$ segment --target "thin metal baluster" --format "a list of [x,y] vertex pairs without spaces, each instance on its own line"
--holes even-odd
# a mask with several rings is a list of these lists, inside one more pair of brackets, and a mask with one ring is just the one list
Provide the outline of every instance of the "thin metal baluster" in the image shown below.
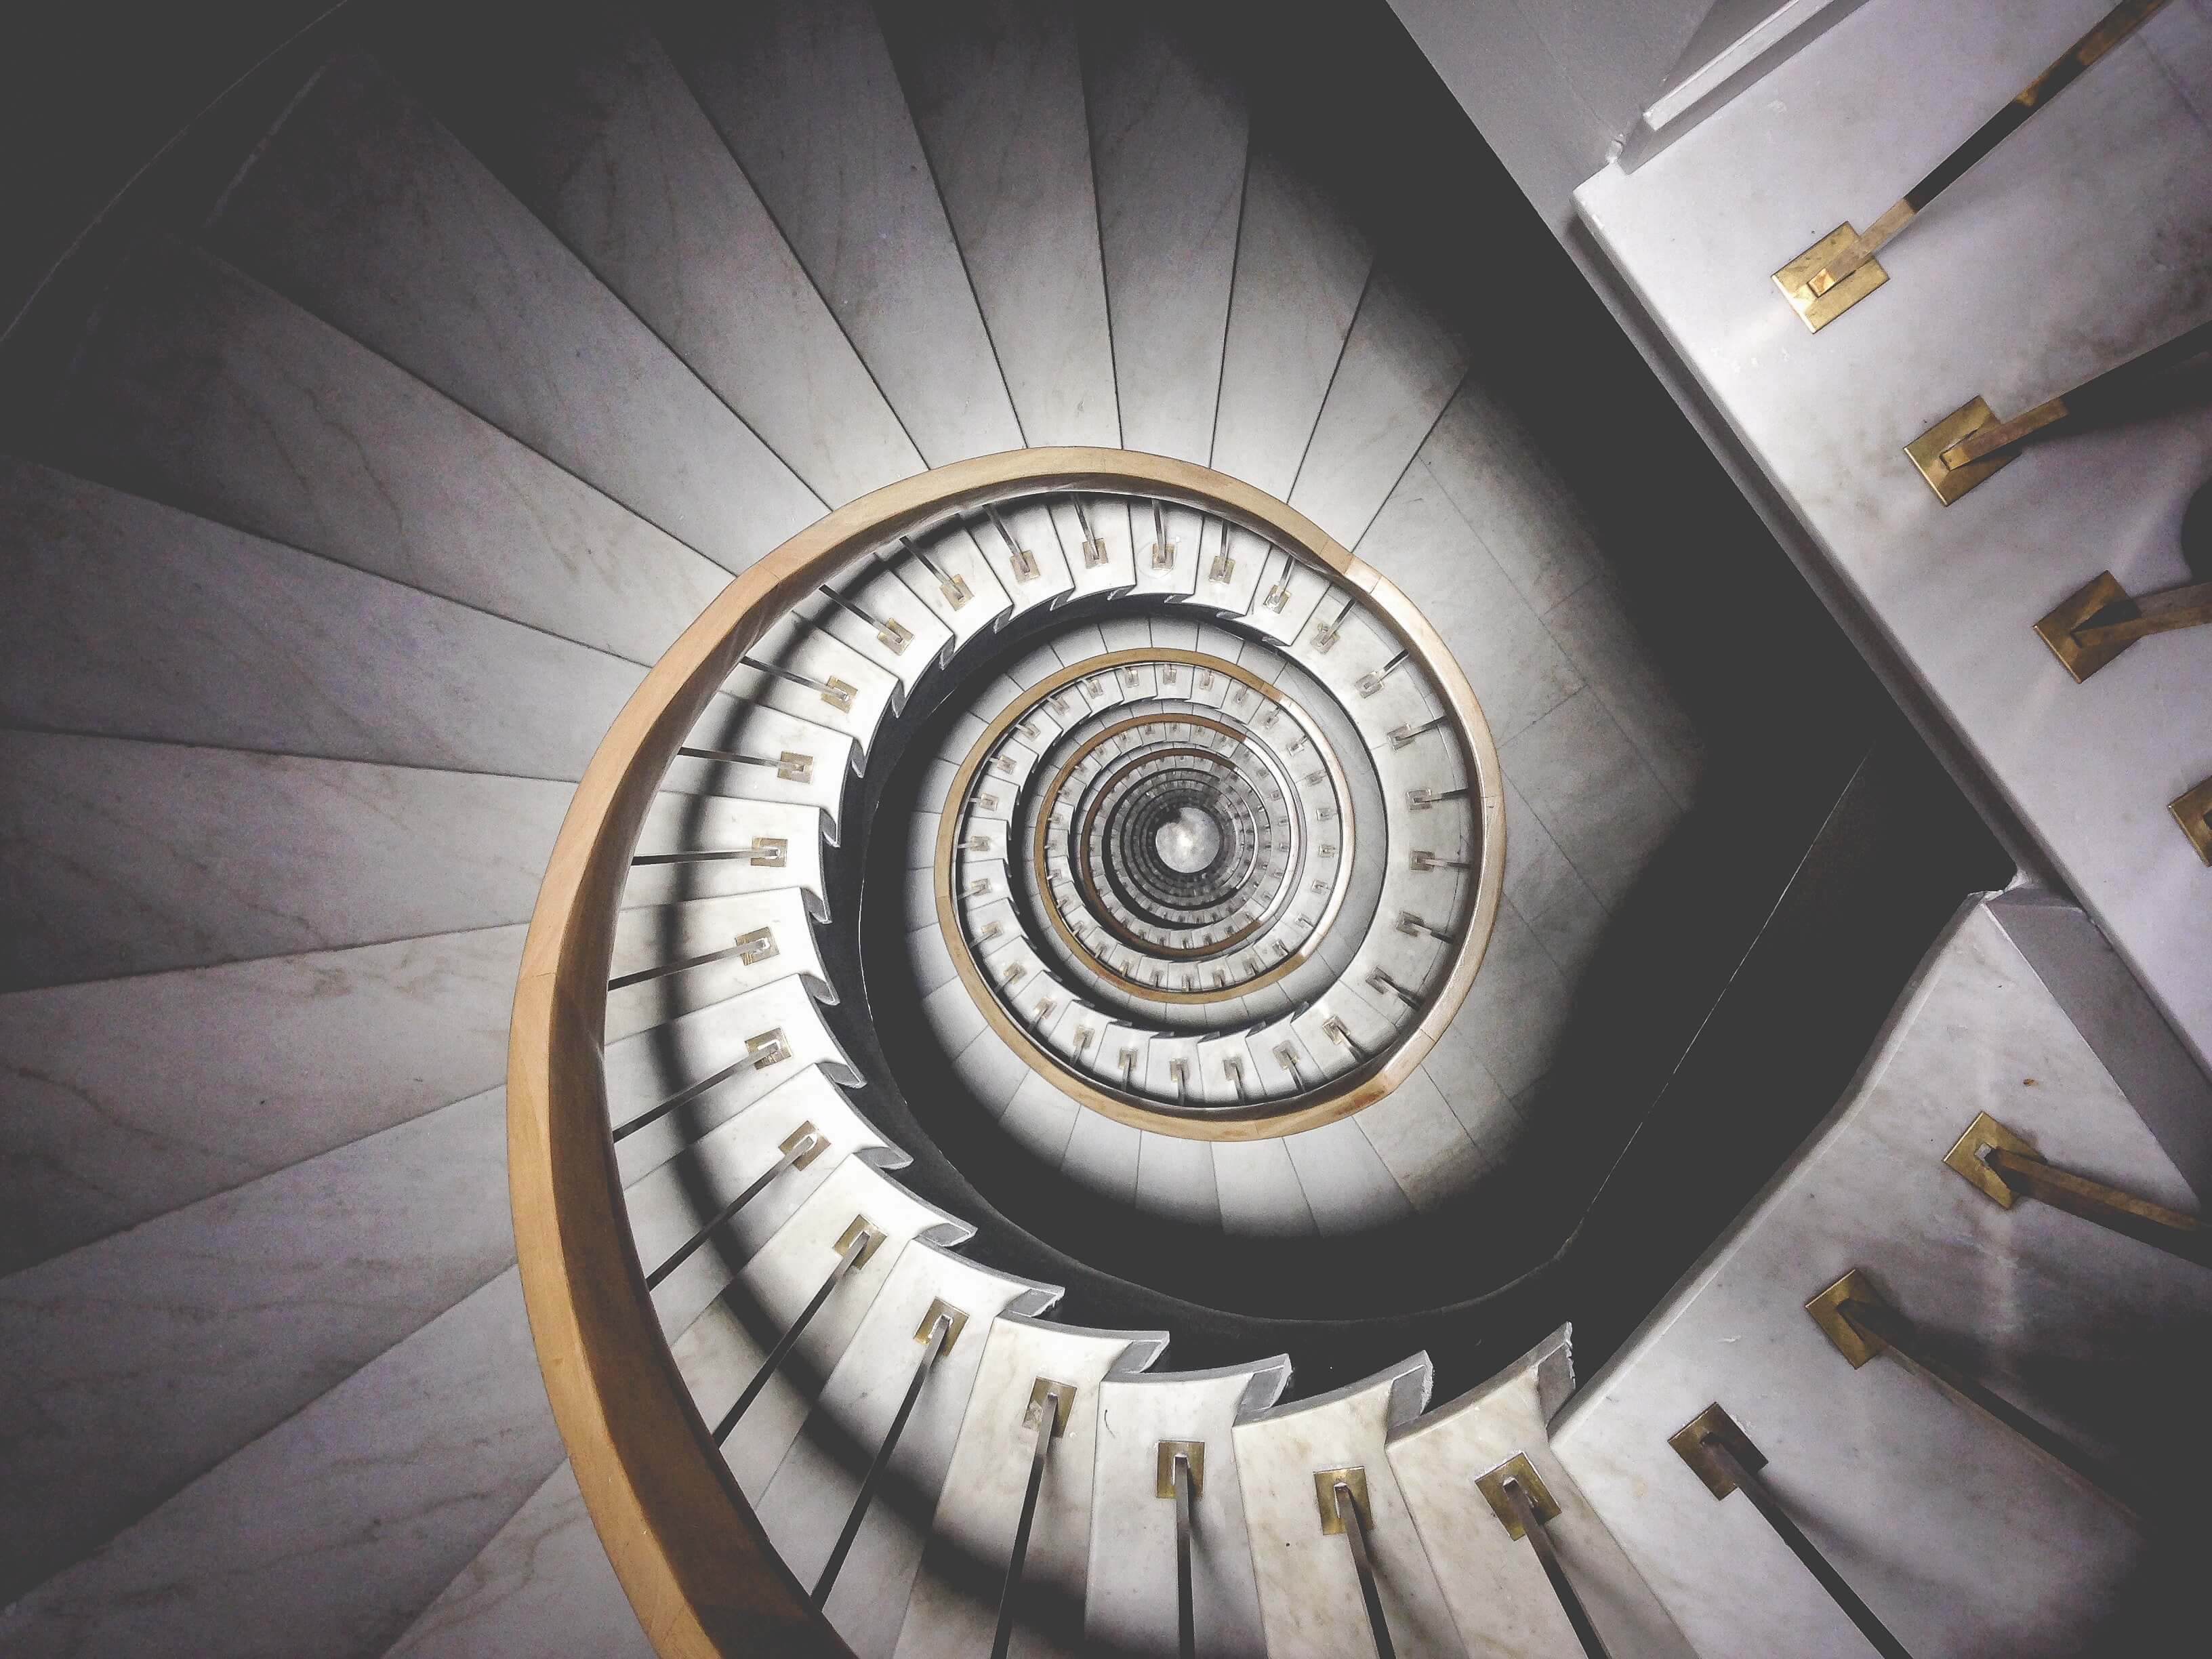
[[1911,1659],[1911,1656],[1826,1561],[1783,1509],[1769,1488],[1738,1455],[1723,1435],[1706,1429],[1695,1436],[1698,1446],[1730,1486],[1741,1490],[1763,1517],[1884,1659]]
[[850,1232],[841,1247],[841,1259],[804,1310],[775,1345],[743,1393],[715,1427],[713,1437],[717,1446],[726,1440],[743,1415],[776,1371],[839,1283],[866,1259],[883,1236],[865,1226]]
[[1038,1420],[1031,1467],[1002,1591],[991,1659],[1006,1659],[1013,1631],[1016,1602],[1051,1443],[1060,1430],[1062,1385],[1054,1383],[1044,1386],[1041,1394],[1033,1395],[1031,1407]]
[[1502,1485],[1508,1503],[1519,1517],[1525,1538],[1531,1545],[1575,1633],[1589,1659],[1609,1659],[1609,1654],[1567,1577],[1541,1519],[1520,1480],[1508,1477]]
[[845,1525],[817,1581],[810,1600],[817,1611],[823,1607],[864,1520],[877,1486],[928,1376],[948,1342],[952,1328],[951,1315],[941,1312],[933,1320],[921,1358],[904,1397],[867,1472]]
[[1378,1659],[1395,1659],[1395,1649],[1385,1620],[1371,1566],[1364,1527],[1349,1484],[1340,1480],[1334,1485],[1333,1498],[1336,1512],[1349,1545],[1370,1622]]
[[1177,1451],[1171,1459],[1171,1478],[1175,1494],[1177,1557],[1178,1638],[1180,1659],[1195,1659],[1194,1613],[1192,1552],[1193,1523],[1190,1460],[1188,1452]]
[[781,1158],[724,1207],[646,1279],[648,1290],[655,1289],[684,1263],[714,1233],[780,1176],[806,1161],[815,1151],[827,1143],[817,1133],[806,1132],[787,1146]]

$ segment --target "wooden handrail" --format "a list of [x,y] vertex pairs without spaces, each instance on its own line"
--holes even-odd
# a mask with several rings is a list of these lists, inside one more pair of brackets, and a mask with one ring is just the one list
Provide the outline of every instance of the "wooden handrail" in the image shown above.
[[[801,598],[860,555],[939,518],[1018,494],[1102,493],[1155,497],[1211,511],[1329,568],[1366,594],[1481,729],[1470,691],[1435,635],[1388,582],[1283,502],[1211,469],[1132,451],[1068,447],[1013,451],[954,464],[885,487],[839,509],[783,544],[730,583],[650,671],[592,757],[551,853],[524,948],[510,1034],[507,1117],[510,1195],[524,1295],[550,1400],[588,1510],[646,1633],[663,1659],[717,1659],[732,1655],[829,1656],[849,1652],[777,1554],[710,1439],[658,1326],[627,1219],[607,1119],[601,1051],[615,919],[642,822],[681,742],[747,650]],[[1504,849],[1493,750],[1477,758],[1484,793],[1482,877],[1470,935],[1485,940],[1494,921]],[[1463,951],[1444,1002],[1455,1008],[1481,951]],[[1364,1101],[1380,1092],[1373,1078],[1357,1089]]]

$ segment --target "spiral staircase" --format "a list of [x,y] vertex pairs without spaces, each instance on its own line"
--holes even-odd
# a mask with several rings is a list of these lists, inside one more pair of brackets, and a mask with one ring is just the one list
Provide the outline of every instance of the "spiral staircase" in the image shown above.
[[[2075,908],[2011,872],[1785,574],[1663,568],[1680,539],[1634,550],[1538,410],[1562,406],[1512,307],[1466,301],[1464,242],[1385,190],[1358,212],[1273,64],[1254,21],[1032,0],[431,10],[356,0],[268,60],[60,272],[12,338],[6,664],[5,1257],[0,1260],[0,1654],[1861,1654],[1859,1607],[1917,1654],[2104,1652],[2156,1627],[2186,1570],[2162,1527],[2206,1452],[2185,1389],[2212,1295],[2203,1267],[2014,1193],[1953,1145],[1985,1112],[2011,1146],[2194,1215],[2196,1195],[2033,944]],[[2046,1429],[2033,1444],[1870,1341],[1853,1322],[1894,1304]],[[1755,623],[1732,667],[1671,625],[1727,589]],[[1854,1316],[1805,1311],[1856,1267]]]

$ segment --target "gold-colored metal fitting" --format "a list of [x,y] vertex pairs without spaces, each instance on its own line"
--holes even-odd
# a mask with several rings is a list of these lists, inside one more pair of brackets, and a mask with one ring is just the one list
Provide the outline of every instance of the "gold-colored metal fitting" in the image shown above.
[[811,781],[813,761],[811,757],[790,751],[782,751],[776,763],[777,776],[782,781],[803,783]]
[[956,611],[964,606],[972,597],[972,591],[965,578],[956,574],[940,573],[939,580],[940,592],[949,608]]
[[989,836],[980,834],[974,834],[969,836],[967,844],[968,850],[977,853],[987,854],[992,850],[993,844]]
[[933,1327],[941,1317],[950,1323],[939,1355],[951,1350],[968,1322],[968,1313],[940,1299],[933,1299],[913,1334],[915,1343],[927,1343]]
[[1954,469],[1943,458],[1942,453],[1972,433],[1996,422],[1994,413],[1984,398],[1978,396],[1906,445],[1905,452],[1941,501],[1948,506],[2014,459],[2014,451],[2006,450]]
[[1985,1112],[1978,1114],[1945,1155],[1943,1163],[2002,1207],[2012,1208],[2017,1195],[2001,1176],[1984,1161],[1982,1154],[1988,1148],[1996,1148],[2035,1156],[2033,1147]]
[[1151,565],[1155,569],[1172,569],[1176,564],[1176,546],[1172,541],[1154,541],[1151,548]]
[[1279,580],[1268,590],[1262,601],[1264,608],[1272,612],[1279,614],[1285,609],[1289,595],[1286,575]]
[[747,1038],[747,1057],[756,1069],[763,1069],[791,1058],[791,1052],[782,1028],[775,1028],[768,1031]]
[[774,957],[780,954],[774,939],[772,928],[762,927],[738,936],[734,941],[734,951],[739,960],[749,966]]
[[877,626],[877,637],[895,654],[902,654],[914,637],[910,629],[902,623],[893,619],[884,619]]
[[1345,1528],[1337,1507],[1335,1491],[1339,1484],[1347,1487],[1354,1508],[1364,1528],[1371,1533],[1375,1524],[1363,1465],[1316,1470],[1313,1476],[1322,1534],[1340,1535]]
[[1062,1437],[1066,1431],[1073,1400],[1077,1392],[1075,1385],[1040,1376],[1035,1379],[1023,1420],[1024,1426],[1034,1429],[1039,1425],[1049,1399],[1055,1416],[1051,1432],[1053,1438]]
[[1033,553],[1028,549],[1015,546],[1010,553],[1011,562],[1018,580],[1026,582],[1036,580],[1040,574],[1040,568]]
[[1517,1452],[1477,1478],[1476,1485],[1510,1538],[1518,1540],[1525,1535],[1524,1522],[1507,1495],[1506,1486],[1509,1481],[1517,1486],[1525,1495],[1539,1522],[1547,1522],[1557,1518],[1561,1510],[1524,1453]]
[[1101,539],[1093,537],[1085,538],[1081,542],[1081,551],[1085,568],[1091,569],[1108,562],[1109,554],[1106,545]]
[[2212,866],[2212,779],[2209,779],[2172,802],[2169,810],[2203,863]]
[[1735,1483],[1707,1442],[1716,1441],[1727,1449],[1740,1467],[1748,1473],[1765,1467],[1766,1458],[1717,1401],[1668,1437],[1668,1443],[1697,1475],[1717,1499],[1724,1498],[1736,1490]]
[[1887,273],[1877,259],[1869,257],[1839,280],[1816,293],[1814,281],[1845,257],[1860,238],[1856,228],[1846,221],[1772,275],[1777,287],[1812,332],[1816,332],[1887,282]]
[[787,840],[784,838],[759,837],[756,836],[750,848],[744,849],[743,855],[746,861],[757,867],[783,867],[787,860]]
[[811,1121],[804,1121],[780,1144],[779,1152],[788,1157],[811,1138],[814,1144],[793,1160],[793,1168],[805,1170],[829,1148],[830,1142]]
[[1223,550],[1213,555],[1209,569],[1209,580],[1215,584],[1226,584],[1231,580],[1235,562],[1232,556]]
[[1809,1316],[1856,1370],[1885,1351],[1888,1345],[1852,1322],[1843,1311],[1844,1303],[1850,1302],[1881,1305],[1881,1299],[1856,1267],[1804,1304]]
[[2076,631],[2103,609],[2128,597],[2123,586],[2108,572],[2104,572],[2063,600],[2033,626],[2035,631],[2077,683],[2085,681],[2130,647],[2133,641],[2125,640],[2098,644],[2084,644],[2076,636]]
[[843,711],[852,710],[858,689],[837,678],[833,676],[820,686],[820,695],[823,702]]
[[1182,1455],[1187,1462],[1191,1497],[1194,1499],[1202,1494],[1206,1443],[1197,1441],[1165,1440],[1158,1443],[1156,1479],[1156,1498],[1171,1500],[1175,1496],[1173,1466],[1176,1456]]
[[856,1214],[836,1242],[833,1249],[842,1255],[858,1242],[852,1264],[854,1271],[865,1267],[884,1242],[884,1231],[863,1215]]

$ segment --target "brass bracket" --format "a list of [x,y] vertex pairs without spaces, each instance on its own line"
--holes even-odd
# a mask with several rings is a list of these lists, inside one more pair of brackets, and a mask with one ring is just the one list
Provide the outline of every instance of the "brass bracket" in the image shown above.
[[1949,505],[2014,459],[2015,452],[2008,449],[1954,468],[1943,459],[1944,452],[1975,431],[1996,422],[1996,416],[1984,398],[1978,396],[1907,444],[1904,451],[1943,505]]
[[1982,1158],[1985,1149],[1995,1148],[2038,1157],[2032,1146],[1984,1112],[1978,1114],[1945,1155],[1943,1163],[2002,1207],[2012,1208],[2018,1195]]
[[748,1038],[746,1047],[747,1057],[755,1069],[764,1069],[791,1058],[791,1051],[781,1028],[776,1028]]
[[1855,1325],[1842,1311],[1842,1304],[1850,1301],[1879,1304],[1881,1300],[1856,1267],[1804,1304],[1808,1315],[1856,1370],[1886,1350],[1888,1345]]
[[883,1243],[885,1235],[883,1230],[863,1215],[857,1214],[839,1237],[832,1249],[841,1255],[865,1233],[866,1240],[861,1243],[852,1263],[852,1270],[856,1271],[866,1266]]
[[779,1152],[788,1156],[811,1136],[815,1139],[815,1145],[795,1158],[793,1166],[796,1170],[803,1170],[817,1159],[829,1146],[830,1143],[811,1121],[804,1121],[779,1145]]
[[1205,1443],[1194,1441],[1163,1441],[1158,1443],[1156,1478],[1156,1497],[1164,1499],[1174,1498],[1173,1465],[1175,1457],[1179,1454],[1187,1459],[1191,1496],[1194,1499],[1202,1494],[1205,1457]]
[[1527,1498],[1540,1523],[1556,1520],[1561,1510],[1524,1453],[1517,1452],[1477,1478],[1476,1485],[1510,1538],[1518,1540],[1525,1535],[1525,1528],[1519,1514],[1507,1497],[1504,1486],[1509,1480],[1519,1486]]
[[1738,1465],[1748,1473],[1765,1467],[1766,1458],[1717,1401],[1668,1438],[1670,1445],[1717,1499],[1724,1498],[1737,1488],[1735,1482],[1705,1442],[1709,1438],[1718,1442],[1731,1453]]
[[782,781],[801,783],[810,782],[811,778],[812,757],[791,751],[781,751],[775,767],[778,778]]
[[2130,647],[2131,641],[2086,646],[2075,638],[2075,631],[2105,608],[2128,597],[2124,588],[2109,572],[2105,572],[2067,598],[2033,626],[2035,631],[2077,683],[2085,681]]
[[2209,779],[2170,803],[2169,810],[2202,860],[2207,866],[2212,866],[2212,779]]
[[1073,1399],[1077,1392],[1075,1385],[1040,1376],[1035,1379],[1023,1420],[1025,1427],[1035,1428],[1039,1425],[1048,1398],[1052,1399],[1054,1419],[1051,1432],[1054,1438],[1062,1437],[1066,1432]]
[[1316,1470],[1313,1476],[1321,1520],[1321,1530],[1324,1535],[1340,1535],[1345,1528],[1334,1499],[1334,1487],[1340,1483],[1348,1486],[1355,1510],[1366,1530],[1371,1531],[1375,1528],[1364,1466],[1352,1466]]
[[1846,221],[1772,275],[1777,287],[1812,332],[1816,332],[1885,283],[1888,276],[1877,259],[1870,257],[1824,293],[1815,294],[1811,286],[1813,278],[1837,260],[1858,240],[1859,233]]
[[739,960],[749,967],[781,954],[774,940],[772,928],[762,927],[738,936],[734,939],[733,949]]
[[933,1300],[915,1332],[914,1340],[918,1343],[927,1343],[933,1326],[940,1316],[950,1320],[950,1327],[939,1355],[951,1352],[969,1320],[967,1313],[939,1298]]

